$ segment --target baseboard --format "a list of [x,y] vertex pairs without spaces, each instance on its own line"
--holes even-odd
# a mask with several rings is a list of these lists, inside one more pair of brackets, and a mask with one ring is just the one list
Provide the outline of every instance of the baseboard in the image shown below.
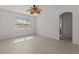
[[51,39],[59,40],[61,39],[53,38],[48,36],[36,34],[39,36],[45,37]]
[[79,43],[75,42],[72,42],[72,44],[79,45]]

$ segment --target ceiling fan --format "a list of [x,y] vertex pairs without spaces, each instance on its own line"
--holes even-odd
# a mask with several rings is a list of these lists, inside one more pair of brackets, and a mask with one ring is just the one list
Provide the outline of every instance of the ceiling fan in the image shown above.
[[33,7],[32,7],[26,11],[29,12],[30,12],[31,16],[33,14],[40,14],[41,10],[40,8],[39,8],[35,5],[34,4]]

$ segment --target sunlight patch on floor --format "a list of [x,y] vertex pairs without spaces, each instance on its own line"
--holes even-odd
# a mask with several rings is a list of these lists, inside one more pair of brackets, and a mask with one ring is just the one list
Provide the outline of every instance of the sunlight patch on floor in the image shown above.
[[27,40],[33,39],[35,37],[31,36],[28,36],[30,37],[26,37],[15,39],[14,39],[13,43],[16,43],[21,42]]
[[30,37],[25,37],[25,40],[29,40],[35,38],[32,36],[28,36]]

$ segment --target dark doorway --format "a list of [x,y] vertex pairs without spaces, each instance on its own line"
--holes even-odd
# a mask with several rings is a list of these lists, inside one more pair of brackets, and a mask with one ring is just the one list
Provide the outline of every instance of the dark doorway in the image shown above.
[[59,23],[60,27],[59,25],[60,33],[60,40],[72,40],[72,12],[64,12],[66,13],[62,13],[59,17]]

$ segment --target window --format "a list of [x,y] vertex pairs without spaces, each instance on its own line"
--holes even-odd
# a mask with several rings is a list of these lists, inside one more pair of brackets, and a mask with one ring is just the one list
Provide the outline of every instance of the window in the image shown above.
[[23,29],[30,29],[31,27],[31,20],[30,19],[18,16],[17,18],[16,16],[16,29],[20,30]]

